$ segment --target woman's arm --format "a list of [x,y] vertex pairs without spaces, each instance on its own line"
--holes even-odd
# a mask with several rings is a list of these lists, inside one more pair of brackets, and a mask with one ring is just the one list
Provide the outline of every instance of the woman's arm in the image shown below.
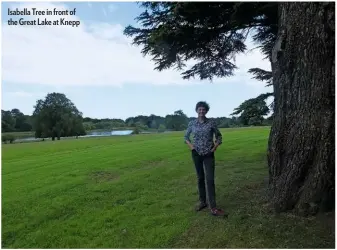
[[217,148],[218,146],[222,144],[222,135],[220,131],[217,126],[216,122],[214,120],[213,125],[213,129],[215,137],[215,143],[214,147],[212,151],[214,152]]
[[192,130],[192,122],[189,122],[188,127],[185,134],[184,139],[185,143],[188,145],[191,150],[195,149],[194,148],[192,143],[191,142],[190,137]]

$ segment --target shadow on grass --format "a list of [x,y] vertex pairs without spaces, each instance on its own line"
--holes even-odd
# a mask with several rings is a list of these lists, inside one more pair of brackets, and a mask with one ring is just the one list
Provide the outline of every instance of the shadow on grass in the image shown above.
[[93,181],[97,183],[106,182],[110,182],[118,179],[119,177],[119,175],[115,173],[108,171],[96,171],[89,174],[89,178]]
[[170,242],[168,247],[175,248],[334,248],[335,243],[334,228],[334,217],[330,214],[309,218],[298,217],[291,214],[274,214],[266,199],[266,185],[265,181],[257,181],[226,189],[226,194],[218,194],[218,200],[219,206],[222,206],[229,215],[228,218],[224,218],[212,217],[207,210],[197,214],[189,229],[184,232],[181,236]]

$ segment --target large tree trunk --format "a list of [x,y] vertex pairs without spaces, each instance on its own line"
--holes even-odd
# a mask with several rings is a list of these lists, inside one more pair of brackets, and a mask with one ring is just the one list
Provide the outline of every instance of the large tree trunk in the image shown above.
[[320,211],[333,209],[335,196],[334,184],[335,180],[335,97],[335,9],[334,3],[313,3],[288,2],[279,4],[279,34],[273,50],[272,61],[273,80],[275,99],[275,113],[269,141],[268,158],[270,182],[269,187],[272,202],[277,212],[292,210],[303,215],[315,214]]

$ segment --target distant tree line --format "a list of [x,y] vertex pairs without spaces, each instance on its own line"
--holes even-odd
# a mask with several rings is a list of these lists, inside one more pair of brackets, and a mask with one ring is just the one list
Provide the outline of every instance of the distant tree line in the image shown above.
[[18,132],[31,131],[33,127],[32,124],[32,117],[28,115],[24,115],[20,110],[15,108],[15,109],[10,110],[6,111],[7,110],[1,110],[1,115],[2,119],[1,120],[2,132]]
[[[140,130],[156,130],[160,132],[167,130],[178,131],[186,129],[188,124],[195,117],[189,117],[181,110],[176,110],[173,114],[169,114],[164,117],[152,114],[149,116],[140,115],[135,117],[130,117],[125,120],[107,118],[101,119],[86,117],[84,119],[82,114],[70,100],[63,93],[51,93],[46,96],[44,100],[37,100],[32,116],[25,115],[18,109],[13,109],[9,111],[2,110],[2,132],[15,132],[34,131],[37,138],[45,138],[60,139],[61,137],[85,135],[86,131],[99,130],[107,130],[133,128]],[[232,118],[220,117],[214,118],[217,124],[221,128],[225,128],[245,126],[262,126],[271,124],[271,119],[264,117],[271,111],[262,98],[260,102],[248,100],[235,109]]]
[[[152,114],[149,116],[140,115],[135,117],[130,117],[125,120],[117,119],[94,119],[87,117],[84,118],[84,126],[88,132],[88,130],[111,129],[128,128],[132,128],[137,127],[143,130],[155,130],[162,129],[176,131],[180,131],[186,129],[189,121],[195,119],[195,117],[188,117],[182,110],[178,110],[171,114],[164,116],[166,117],[159,116]],[[236,117],[229,118],[225,117],[218,117],[213,119],[215,119],[219,127],[224,128],[244,126],[240,119]],[[268,125],[268,120],[263,118],[263,122],[258,125]]]

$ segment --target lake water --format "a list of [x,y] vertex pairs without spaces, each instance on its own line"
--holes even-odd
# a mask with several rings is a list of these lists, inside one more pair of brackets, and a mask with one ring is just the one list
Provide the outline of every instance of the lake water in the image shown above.
[[97,132],[97,131],[90,132],[86,135],[84,136],[80,136],[85,138],[85,137],[102,136],[106,136],[123,135],[129,135],[134,131],[130,130],[118,130],[114,131],[101,131]]

